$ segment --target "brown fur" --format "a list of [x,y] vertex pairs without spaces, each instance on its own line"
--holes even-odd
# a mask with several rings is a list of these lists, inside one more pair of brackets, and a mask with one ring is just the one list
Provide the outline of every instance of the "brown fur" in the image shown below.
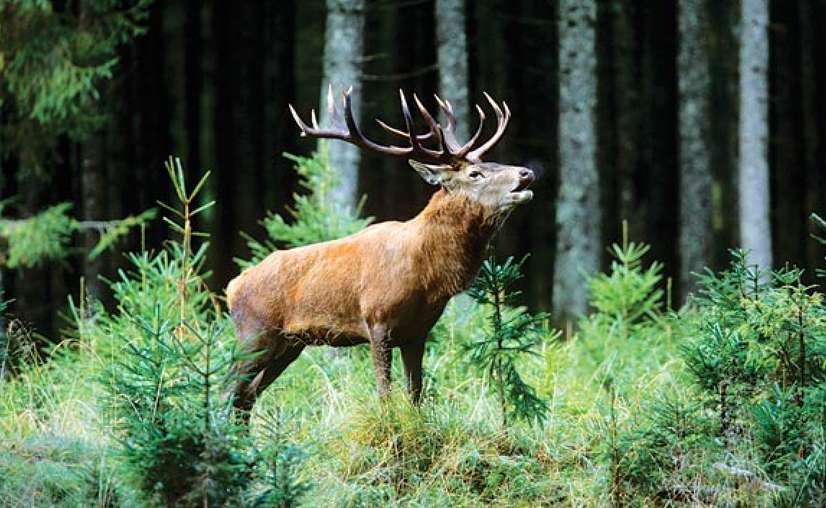
[[231,281],[227,288],[227,299],[242,349],[260,354],[235,365],[235,370],[241,377],[234,394],[234,406],[245,410],[251,408],[259,394],[309,345],[349,346],[369,341],[380,393],[387,393],[390,385],[391,347],[400,347],[406,378],[413,400],[417,402],[421,390],[424,343],[431,328],[441,314],[449,298],[467,288],[480,268],[486,245],[512,209],[531,200],[532,192],[526,189],[535,177],[527,168],[488,163],[429,166],[410,160],[412,166],[428,181],[442,187],[416,217],[406,222],[384,222],[342,239],[275,252]]
[[249,408],[256,397],[287,365],[270,368],[282,355],[295,356],[306,345],[346,346],[367,342],[379,343],[380,348],[399,347],[423,351],[423,343],[430,329],[440,315],[449,298],[467,288],[477,273],[488,241],[501,221],[500,215],[487,210],[466,196],[437,191],[425,209],[413,219],[405,222],[384,222],[342,239],[272,253],[258,265],[245,270],[227,286],[227,301],[245,350],[265,352],[260,356],[239,366],[240,374],[259,376],[240,384],[235,405]]

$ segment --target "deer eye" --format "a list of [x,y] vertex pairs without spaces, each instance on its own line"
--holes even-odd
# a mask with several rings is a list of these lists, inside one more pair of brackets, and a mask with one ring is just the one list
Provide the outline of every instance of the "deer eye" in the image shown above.
[[480,171],[473,170],[475,171],[472,171],[468,174],[469,178],[473,179],[477,179],[484,176]]

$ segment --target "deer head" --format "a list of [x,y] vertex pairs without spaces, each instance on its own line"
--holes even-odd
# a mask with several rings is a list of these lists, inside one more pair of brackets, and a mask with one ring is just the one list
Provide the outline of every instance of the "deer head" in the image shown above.
[[376,118],[378,125],[388,133],[407,142],[407,146],[381,145],[367,138],[356,124],[352,112],[350,89],[343,93],[344,118],[336,108],[331,85],[327,95],[328,108],[331,128],[319,128],[314,110],[311,111],[311,125],[307,125],[290,105],[292,115],[301,130],[302,136],[342,140],[373,152],[405,159],[429,184],[441,186],[448,194],[463,195],[486,209],[493,215],[506,215],[516,206],[530,201],[534,194],[526,188],[534,181],[534,174],[530,169],[491,162],[482,162],[481,157],[501,139],[510,119],[510,110],[504,101],[501,108],[487,93],[483,94],[498,117],[496,132],[486,142],[479,142],[486,115],[480,106],[476,105],[479,121],[476,131],[466,143],[460,144],[455,135],[456,118],[449,102],[436,96],[436,100],[447,121],[443,128],[427,110],[417,96],[413,95],[414,102],[428,128],[424,134],[415,134],[412,116],[404,93],[400,90],[401,107],[405,125],[405,129],[397,129]]

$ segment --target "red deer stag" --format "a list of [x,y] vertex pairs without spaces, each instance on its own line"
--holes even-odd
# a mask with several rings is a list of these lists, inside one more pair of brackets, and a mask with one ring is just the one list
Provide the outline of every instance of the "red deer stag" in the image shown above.
[[447,120],[442,128],[414,94],[413,99],[429,131],[415,135],[413,121],[404,93],[400,91],[405,130],[396,129],[376,120],[385,131],[405,141],[407,146],[380,145],[365,136],[354,121],[349,90],[343,94],[344,117],[337,111],[331,88],[327,94],[331,128],[319,128],[313,109],[309,126],[289,107],[302,136],[342,140],[374,152],[404,159],[429,183],[440,187],[417,217],[405,222],[382,222],[345,238],[272,253],[257,265],[242,272],[226,287],[227,299],[242,350],[258,353],[252,359],[239,362],[234,369],[241,377],[234,394],[234,407],[249,411],[258,397],[308,345],[350,346],[369,342],[380,394],[386,394],[390,387],[392,347],[400,347],[405,374],[412,401],[418,402],[422,385],[422,362],[426,338],[450,298],[468,287],[480,268],[488,242],[515,206],[528,202],[534,194],[526,188],[534,181],[534,173],[527,168],[480,161],[482,156],[500,140],[508,124],[511,113],[504,102],[501,107],[485,94],[499,121],[494,135],[482,144],[479,140],[486,115],[478,105],[479,126],[469,141],[460,145],[454,134],[455,119],[450,103],[435,97]]

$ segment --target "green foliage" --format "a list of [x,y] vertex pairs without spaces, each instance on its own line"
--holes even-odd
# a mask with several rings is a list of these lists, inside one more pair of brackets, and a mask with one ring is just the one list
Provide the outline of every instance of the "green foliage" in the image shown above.
[[289,210],[286,218],[280,214],[268,213],[261,223],[267,231],[268,239],[262,242],[247,236],[247,244],[253,255],[250,261],[236,260],[243,267],[255,264],[280,247],[296,247],[340,238],[359,231],[371,223],[374,218],[360,218],[360,214],[365,198],[363,197],[354,211],[332,199],[330,193],[337,185],[338,175],[327,159],[326,150],[322,150],[309,157],[302,157],[284,153],[284,156],[295,163],[294,167],[299,176],[299,185],[306,193],[294,193],[294,206]]
[[[521,262],[485,263],[471,298],[450,302],[424,354],[429,396],[419,408],[408,403],[401,389],[378,401],[369,354],[331,357],[320,348],[308,348],[258,401],[248,432],[238,426],[223,394],[234,379],[227,366],[237,358],[231,323],[204,282],[207,244],[198,242],[189,218],[199,211],[196,192],[187,192],[179,160],[166,165],[183,205],[169,209],[175,239],[159,251],[128,254],[129,266],[111,283],[116,310],[70,305],[77,329],[43,358],[32,348],[0,383],[0,498],[22,506],[100,506],[191,505],[292,506],[300,503],[329,506],[823,506],[826,464],[826,312],[821,291],[801,283],[799,270],[787,268],[771,273],[770,283],[737,251],[728,270],[703,275],[700,292],[677,312],[665,312],[659,271],[640,262],[648,247],[627,242],[613,248],[616,260],[608,274],[596,274],[589,282],[595,311],[580,320],[578,330],[564,341],[545,327],[545,317],[516,306]],[[14,322],[15,347],[25,348],[27,334]],[[515,392],[530,391],[530,410],[521,410]],[[401,362],[394,362],[393,378],[402,379]],[[475,382],[481,370],[488,383]],[[519,426],[520,417],[537,424]]]
[[626,338],[630,338],[639,332],[638,328],[648,326],[658,318],[663,309],[662,264],[655,261],[644,269],[642,260],[651,248],[647,245],[629,242],[627,236],[627,225],[623,224],[623,245],[613,244],[609,250],[614,258],[609,273],[592,275],[587,279],[592,305],[595,310],[594,314],[583,319],[581,326],[597,326],[607,333],[618,334]]
[[662,279],[662,264],[657,262],[651,263],[647,269],[642,270],[642,259],[650,249],[648,245],[625,241],[622,246],[615,244],[610,249],[614,259],[609,273],[596,275],[587,280],[591,294],[591,303],[597,312],[605,315],[624,328],[636,325],[644,317],[653,318],[661,310],[663,299],[663,292],[660,286]]
[[8,244],[8,251],[1,261],[10,268],[23,267],[35,267],[46,261],[62,258],[66,255],[71,242],[71,238],[76,226],[76,221],[66,214],[71,207],[70,203],[63,203],[49,208],[24,221],[6,221],[0,222],[0,237],[4,238]]
[[0,104],[9,112],[0,131],[0,140],[4,155],[11,151],[25,154],[26,170],[34,170],[40,159],[63,133],[81,141],[102,124],[102,118],[93,104],[99,100],[102,83],[112,78],[117,59],[116,48],[144,31],[140,23],[147,17],[151,0],[139,0],[124,2],[113,0],[86,0],[74,3],[70,8],[58,9],[53,2],[38,0],[0,0],[0,18],[4,19],[0,41],[0,70],[4,78],[0,83]]
[[142,227],[156,217],[156,210],[153,208],[134,216],[128,216],[122,219],[108,221],[94,222],[81,222],[77,225],[81,230],[92,226],[99,234],[98,242],[88,254],[89,258],[93,259],[97,257],[107,250],[111,249],[124,237],[129,234],[132,229]]
[[521,277],[521,267],[524,260],[517,262],[509,256],[503,264],[499,264],[492,258],[484,261],[479,274],[469,293],[474,300],[488,308],[488,328],[475,340],[467,345],[470,361],[485,377],[490,386],[497,392],[502,412],[503,421],[506,425],[509,419],[542,420],[547,410],[547,405],[536,393],[535,389],[525,382],[517,369],[517,365],[524,356],[539,356],[535,349],[548,337],[547,314],[531,315],[526,309],[512,307],[520,293],[512,287]]
[[108,395],[110,415],[118,445],[115,450],[126,477],[147,503],[182,506],[237,506],[239,499],[280,500],[287,506],[303,494],[301,484],[293,480],[293,473],[302,460],[295,450],[259,451],[244,424],[238,423],[224,393],[236,380],[230,368],[240,358],[236,353],[230,323],[203,282],[206,244],[193,248],[192,217],[210,206],[191,207],[207,177],[202,178],[191,192],[187,189],[180,161],[171,159],[166,165],[182,205],[177,209],[163,205],[175,213],[176,219],[165,219],[182,239],[155,255],[145,253],[129,256],[136,270],[131,274],[123,273],[112,285],[119,312],[99,315],[93,322],[78,322],[80,333],[111,337],[108,351],[116,359],[107,365],[100,380]]
[[123,219],[106,221],[78,221],[69,215],[72,205],[67,202],[50,207],[31,217],[24,219],[0,219],[0,238],[5,244],[5,248],[0,249],[0,266],[11,268],[30,268],[39,266],[47,262],[61,260],[73,253],[72,240],[76,233],[91,230],[99,233],[99,239],[95,246],[87,255],[91,258],[95,258],[106,250],[111,248],[134,228],[145,224],[155,217],[155,209],[150,209],[136,216],[129,216]]
[[134,323],[144,332],[140,335],[124,337],[126,354],[121,363],[113,364],[104,379],[111,396],[116,428],[121,444],[119,452],[130,476],[147,499],[157,496],[166,504],[228,506],[241,495],[250,481],[249,469],[253,459],[242,428],[232,420],[230,410],[221,400],[219,391],[223,383],[221,376],[234,359],[232,351],[221,347],[221,327],[210,326],[202,333],[189,325],[184,333],[179,333],[172,321],[162,321],[158,308],[152,321]]
[[260,485],[259,489],[248,494],[248,502],[251,507],[269,507],[273,506],[286,507],[294,506],[313,486],[310,482],[299,477],[299,471],[307,457],[306,451],[301,447],[288,441],[280,430],[283,424],[280,420],[280,414],[266,420],[263,436],[268,445],[265,449],[261,450],[256,460],[256,472],[258,476]]
[[701,278],[701,290],[681,312],[657,320],[680,336],[679,349],[686,381],[672,387],[673,392],[653,397],[661,401],[646,405],[641,417],[624,421],[615,448],[616,475],[612,477],[612,490],[624,499],[665,500],[709,504],[736,504],[752,506],[822,506],[825,492],[823,448],[824,408],[823,401],[826,325],[822,294],[802,284],[800,270],[786,268],[772,272],[770,280],[754,266],[747,265],[745,253],[734,251],[730,268],[718,274],[708,270]]

